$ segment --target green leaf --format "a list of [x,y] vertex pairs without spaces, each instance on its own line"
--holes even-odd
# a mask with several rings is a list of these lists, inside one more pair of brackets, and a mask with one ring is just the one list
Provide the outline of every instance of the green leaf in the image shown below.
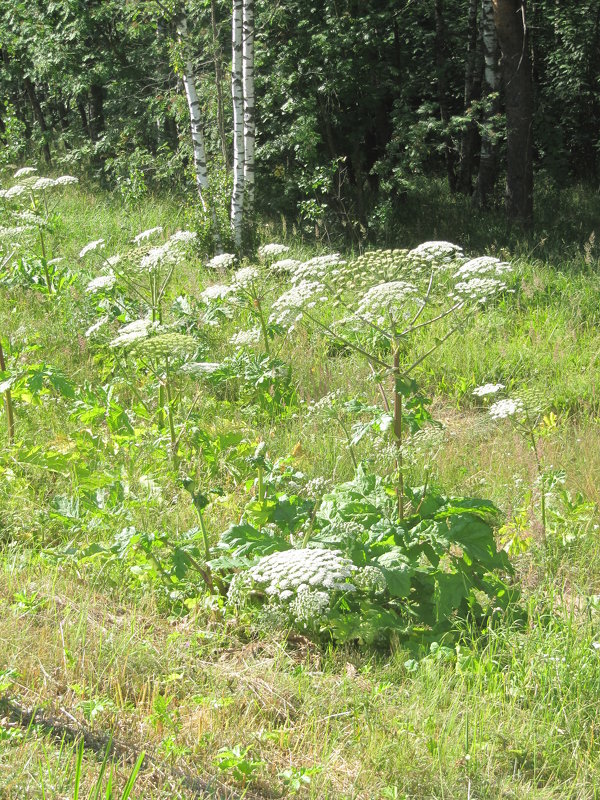
[[259,530],[248,523],[243,523],[230,526],[222,535],[218,545],[220,549],[228,550],[235,555],[240,556],[250,555],[257,556],[263,556],[278,551],[290,549],[290,544],[282,537],[274,536],[267,532]]
[[376,566],[381,570],[386,580],[388,590],[392,596],[400,598],[406,597],[409,595],[411,587],[411,578],[414,571],[414,566],[399,548],[395,548],[371,561],[371,565]]
[[447,620],[459,607],[462,601],[469,593],[471,588],[466,579],[465,575],[459,572],[440,572],[435,575],[434,601],[436,620],[439,622]]
[[418,385],[415,380],[404,376],[398,376],[395,381],[395,392],[405,398],[415,394],[418,390]]

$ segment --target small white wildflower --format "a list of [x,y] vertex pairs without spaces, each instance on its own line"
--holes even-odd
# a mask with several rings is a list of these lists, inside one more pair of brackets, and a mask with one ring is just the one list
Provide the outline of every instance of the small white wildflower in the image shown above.
[[79,253],[79,258],[83,258],[90,252],[96,249],[105,247],[105,239],[100,239],[91,242],[86,245],[82,249]]
[[254,328],[252,329],[238,332],[230,338],[230,343],[236,346],[241,347],[255,344],[260,340],[261,332],[260,328]]
[[135,236],[133,240],[134,244],[139,244],[147,240],[153,236],[159,234],[163,232],[163,228],[161,226],[158,226],[145,230]]
[[269,243],[258,248],[258,255],[262,258],[268,258],[273,257],[284,254],[289,251],[289,247],[281,244],[275,243]]
[[233,266],[236,260],[236,256],[234,254],[226,253],[215,256],[206,263],[206,267],[210,269],[227,269]]
[[116,254],[106,259],[106,263],[110,266],[114,266],[120,262],[122,258],[120,254]]
[[473,396],[483,397],[492,394],[494,394],[501,390],[505,388],[505,387],[502,383],[492,384],[489,383],[475,388],[472,392]]
[[51,187],[55,186],[55,181],[47,177],[39,177],[35,182],[31,188],[36,191],[44,190]]
[[68,175],[64,175],[60,176],[54,180],[54,184],[58,186],[65,185],[70,185],[79,183],[78,178]]
[[490,407],[489,413],[492,418],[498,420],[524,412],[524,403],[518,398],[513,399],[507,399],[499,400]]
[[116,276],[111,271],[110,273],[96,277],[89,282],[86,287],[86,293],[92,294],[104,290],[113,288],[116,282]]
[[29,176],[37,172],[37,168],[29,166],[28,167],[24,167],[17,170],[14,174],[14,178],[17,178]]
[[8,199],[19,196],[24,193],[27,189],[27,187],[21,184],[16,184],[7,190],[4,196]]

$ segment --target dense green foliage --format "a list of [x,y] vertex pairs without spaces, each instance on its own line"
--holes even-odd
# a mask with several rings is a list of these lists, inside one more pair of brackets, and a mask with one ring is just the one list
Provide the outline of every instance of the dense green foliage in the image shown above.
[[[499,105],[482,88],[483,54],[477,27],[482,10],[465,0],[399,4],[382,0],[313,3],[293,0],[273,7],[270,2],[257,4],[257,211],[278,223],[282,219],[320,237],[343,235],[350,241],[373,240],[399,243],[395,227],[420,176],[446,176],[453,191],[473,192],[476,182],[481,134],[495,141],[500,175],[504,168],[503,93]],[[230,61],[230,7],[219,0],[183,3],[134,0],[79,3],[66,0],[27,3],[10,0],[0,5],[3,56],[0,77],[4,105],[0,118],[4,161],[15,164],[35,151],[67,169],[85,170],[119,188],[125,198],[140,198],[151,185],[189,187],[191,167],[189,124],[181,80],[181,54],[176,36],[176,14],[187,13],[191,52],[196,70],[214,194],[226,206],[226,168],[231,160],[229,65]],[[597,0],[561,5],[544,0],[526,8],[534,73],[534,154],[537,173],[562,186],[574,178],[598,180],[600,5]]]

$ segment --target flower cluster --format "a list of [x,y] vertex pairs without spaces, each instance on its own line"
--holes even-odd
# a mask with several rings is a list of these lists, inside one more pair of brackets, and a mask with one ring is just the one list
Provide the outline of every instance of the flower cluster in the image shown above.
[[229,269],[235,264],[236,258],[235,254],[224,253],[215,256],[206,263],[206,267],[209,269]]
[[508,418],[508,417],[523,413],[525,409],[523,402],[520,398],[509,398],[497,401],[489,408],[489,413],[492,418],[498,420]]
[[185,254],[185,246],[195,239],[198,234],[188,231],[179,231],[174,234],[162,245],[151,248],[140,260],[139,266],[142,271],[155,272],[163,265],[168,264],[175,264],[182,260]]
[[507,288],[506,283],[503,281],[493,277],[472,277],[467,280],[457,282],[450,293],[450,298],[456,302],[463,303],[470,301],[475,301],[476,303],[483,304]]
[[205,288],[200,295],[200,299],[206,304],[216,301],[224,300],[233,290],[230,285],[222,284],[215,284]]
[[276,257],[285,253],[289,252],[289,247],[281,244],[275,243],[269,243],[258,248],[258,254],[260,258],[264,259]]
[[162,234],[163,230],[162,226],[158,226],[145,230],[138,234],[134,237],[133,242],[138,245],[146,241],[150,238],[155,235]]
[[272,273],[279,275],[286,275],[294,272],[301,264],[301,262],[297,260],[288,258],[289,259],[283,259],[272,263],[269,268]]
[[255,344],[260,341],[261,333],[260,328],[254,328],[252,329],[239,331],[230,338],[230,343],[237,347],[243,347]]
[[116,282],[116,276],[111,270],[108,274],[96,277],[89,282],[86,287],[86,293],[93,294],[103,291],[107,291],[113,288]]
[[320,281],[334,279],[340,275],[340,267],[346,265],[346,261],[342,259],[339,253],[334,254],[318,256],[302,263],[292,271],[292,283],[297,284],[307,281]]
[[90,242],[82,248],[79,254],[79,258],[84,258],[88,253],[105,246],[105,239],[99,239]]
[[132,344],[130,351],[134,356],[138,356],[160,360],[172,359],[180,359],[191,355],[197,351],[198,347],[198,342],[191,336],[175,332],[167,332],[139,338]]
[[501,390],[505,388],[504,384],[499,383],[495,384],[488,383],[488,384],[483,385],[475,388],[472,392],[473,395],[479,397],[484,397],[489,395],[494,394]]
[[276,602],[289,602],[300,593],[310,590],[330,593],[334,591],[354,592],[356,588],[351,580],[357,570],[350,560],[340,552],[319,548],[303,548],[281,551],[265,556],[241,575],[230,590],[229,599],[233,602],[239,602],[235,596],[241,589],[246,591],[259,590]]
[[381,326],[391,323],[396,324],[399,311],[402,316],[406,313],[406,306],[409,301],[414,301],[418,291],[415,285],[407,282],[398,280],[377,285],[368,290],[358,304],[356,311],[357,316]]
[[233,289],[242,291],[250,288],[253,283],[259,279],[259,271],[254,267],[247,266],[240,269],[235,272],[232,281]]
[[153,323],[150,319],[144,318],[133,321],[122,327],[119,331],[117,336],[110,342],[110,346],[114,348],[121,347],[125,347],[140,339],[146,338],[149,334],[153,327],[157,327],[157,323]]
[[273,304],[269,320],[270,324],[277,324],[291,331],[294,326],[302,317],[303,309],[314,307],[320,299],[323,303],[327,300],[326,289],[322,283],[315,281],[305,281],[294,286],[278,298]]
[[435,262],[443,264],[448,264],[456,259],[461,258],[463,254],[462,250],[458,245],[445,241],[429,241],[419,245],[408,252],[408,258],[418,261]]
[[482,256],[470,260],[463,264],[457,271],[454,276],[463,280],[475,277],[487,276],[492,275],[496,277],[512,272],[512,268],[509,263],[501,261],[497,258],[489,256]]

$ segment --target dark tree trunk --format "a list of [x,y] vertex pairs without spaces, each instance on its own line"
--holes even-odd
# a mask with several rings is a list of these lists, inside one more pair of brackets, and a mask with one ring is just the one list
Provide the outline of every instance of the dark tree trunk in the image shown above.
[[42,147],[46,163],[50,165],[52,161],[49,143],[49,131],[37,93],[33,84],[29,77],[24,76],[24,84],[25,90],[33,111],[34,117],[38,124],[42,135],[43,142]]
[[89,93],[90,99],[89,128],[91,141],[96,143],[105,130],[104,107],[104,98],[105,94],[104,87],[98,84],[91,84]]
[[[479,98],[481,89],[480,80],[480,71],[478,61],[478,10],[479,0],[469,0],[468,38],[465,71],[464,102],[465,113],[469,114],[473,101]],[[478,140],[478,132],[475,120],[471,119],[462,135],[459,166],[457,181],[457,188],[465,194],[471,195],[472,190],[472,180],[474,156],[477,148]]]
[[532,68],[524,0],[492,0],[497,34],[502,55],[501,64],[506,106],[507,142],[507,164],[506,209],[509,217],[529,227],[533,221],[533,169],[532,162],[533,140],[533,95]]
[[79,96],[76,101],[76,105],[79,113],[83,129],[87,134],[91,137],[88,119],[86,110],[85,103]]
[[444,17],[444,0],[435,0],[435,53],[437,80],[438,101],[441,120],[446,130],[444,135],[445,145],[445,156],[447,172],[450,189],[453,194],[456,190],[456,154],[451,137],[447,130],[450,117],[448,68],[448,47]]

